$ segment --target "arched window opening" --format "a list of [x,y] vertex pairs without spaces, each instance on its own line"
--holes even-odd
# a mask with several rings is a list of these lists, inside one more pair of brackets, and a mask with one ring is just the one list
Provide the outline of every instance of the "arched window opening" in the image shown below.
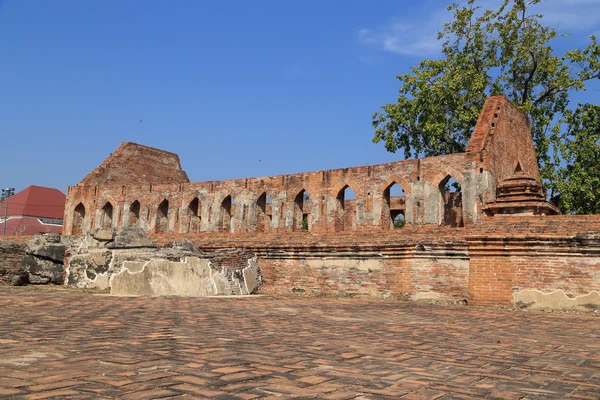
[[308,192],[303,189],[298,194],[295,199],[294,208],[294,217],[293,230],[298,231],[307,232],[311,230],[310,210],[312,209],[312,198]]
[[158,207],[155,228],[155,233],[166,233],[168,230],[168,217],[169,203],[165,198]]
[[129,210],[129,226],[134,227],[135,227],[139,226],[140,222],[140,211],[141,207],[140,202],[136,200],[130,205]]
[[113,207],[111,203],[107,202],[103,207],[101,211],[100,221],[100,225],[101,229],[110,229],[112,228],[113,216]]
[[346,184],[338,193],[336,197],[337,199],[337,217],[335,223],[335,227],[336,231],[351,230],[356,230],[356,196],[354,191]]
[[84,223],[86,211],[85,210],[85,206],[81,203],[79,203],[74,210],[72,228],[72,236],[82,236],[84,233]]
[[257,232],[266,232],[270,231],[271,224],[272,218],[272,203],[271,199],[267,193],[263,192],[257,199]]
[[400,212],[394,217],[393,221],[393,225],[394,229],[396,229],[403,228],[405,225],[405,216],[404,214]]
[[229,194],[221,203],[221,211],[219,229],[222,232],[231,232],[231,223],[232,217],[234,210],[235,202]]
[[188,232],[192,233],[196,233],[200,232],[201,222],[201,205],[198,197],[195,197],[190,203],[188,207],[189,222],[188,225]]
[[464,226],[463,222],[462,205],[462,191],[460,183],[456,179],[449,175],[439,184],[439,188],[443,204],[441,219],[442,225],[454,227],[460,227]]
[[383,197],[383,201],[381,221],[381,227],[384,229],[396,229],[404,227],[404,220],[406,212],[406,196],[402,187],[394,181],[384,190]]

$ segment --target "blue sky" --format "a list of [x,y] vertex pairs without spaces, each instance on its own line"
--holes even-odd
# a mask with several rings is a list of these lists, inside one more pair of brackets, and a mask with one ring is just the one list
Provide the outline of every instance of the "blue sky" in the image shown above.
[[[76,184],[124,141],[132,141],[178,153],[191,181],[202,181],[271,175],[381,163],[400,159],[402,155],[387,153],[381,144],[372,144],[371,114],[384,104],[395,100],[399,86],[395,76],[424,58],[437,56],[439,47],[435,32],[450,15],[443,10],[449,2],[437,0],[412,1],[320,0],[287,1],[113,0],[91,1],[73,0],[0,0],[0,145],[3,150],[0,186],[22,189],[31,184],[65,189]],[[584,47],[590,33],[600,33],[600,0],[550,0],[541,7],[549,23],[573,34],[568,45]],[[596,103],[600,92],[591,90],[578,98]],[[600,89],[596,82],[590,88]]]

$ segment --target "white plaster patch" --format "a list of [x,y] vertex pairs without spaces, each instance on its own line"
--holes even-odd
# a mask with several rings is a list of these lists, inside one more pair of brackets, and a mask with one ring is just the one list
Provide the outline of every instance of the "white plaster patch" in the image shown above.
[[562,309],[585,308],[591,309],[596,307],[600,308],[600,292],[596,291],[592,291],[587,294],[578,296],[571,298],[561,289],[549,293],[545,293],[539,290],[533,289],[527,289],[513,293],[513,303],[519,303],[531,309]]
[[310,268],[331,268],[356,269],[367,272],[383,269],[384,264],[383,260],[379,259],[335,259],[320,258],[316,259],[306,259],[305,262]]
[[410,296],[410,300],[416,301],[429,300],[434,300],[453,301],[454,299],[449,295],[437,292],[432,292],[429,291],[425,292],[417,292]]

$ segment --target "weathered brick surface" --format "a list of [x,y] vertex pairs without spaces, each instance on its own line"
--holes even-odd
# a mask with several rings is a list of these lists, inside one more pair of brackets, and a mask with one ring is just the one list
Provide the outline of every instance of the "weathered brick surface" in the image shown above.
[[16,237],[4,238],[0,238],[0,285],[12,285],[22,283],[24,276],[21,270],[21,258],[25,255],[26,243],[29,239],[29,237]]
[[[80,235],[94,228],[141,226],[164,244],[176,240],[192,240],[203,252],[229,248],[244,249],[257,254],[266,282],[263,291],[275,293],[367,294],[377,296],[439,297],[476,303],[509,303],[517,290],[534,289],[546,292],[561,289],[568,297],[600,291],[599,256],[600,216],[526,216],[530,213],[545,214],[539,210],[554,211],[537,192],[533,204],[527,196],[529,186],[519,195],[522,202],[514,201],[499,211],[521,215],[514,217],[505,215],[485,216],[482,211],[495,202],[496,188],[518,171],[525,182],[537,182],[539,175],[527,117],[502,95],[487,99],[465,153],[324,171],[224,181],[188,182],[175,154],[130,143],[124,144],[96,170],[77,185],[68,188],[63,234]],[[447,194],[446,185],[451,177],[459,181],[462,191]],[[403,229],[393,229],[392,220],[403,213],[406,224]],[[390,186],[399,184],[404,189],[404,196],[392,196]],[[345,198],[345,188],[352,188],[356,199]]]
[[514,217],[507,216],[486,219],[474,229],[470,230],[470,234],[466,239],[469,245],[470,268],[469,293],[482,304],[506,303],[510,301],[512,292],[525,289],[536,289],[548,293],[561,289],[569,296],[576,296],[600,290],[600,215],[595,215],[574,216]]
[[93,186],[110,185],[114,186],[135,185],[145,185],[189,182],[187,175],[182,169],[178,155],[158,149],[129,142],[124,142],[97,168],[86,176],[80,183],[84,185]]
[[[425,213],[423,200],[414,201],[412,196],[409,204],[400,207],[400,200],[391,198],[385,189],[397,182],[407,194],[411,193],[414,183],[418,182],[419,187],[425,184],[436,188],[446,177],[453,176],[461,183],[464,166],[464,156],[459,154],[429,159],[401,161],[377,165],[281,176],[195,183],[124,186],[90,186],[85,183],[68,189],[67,224],[63,233],[71,234],[76,224],[83,224],[83,231],[102,225],[104,214],[103,208],[109,203],[112,211],[110,226],[130,225],[133,220],[149,231],[170,232],[189,232],[195,224],[200,231],[216,232],[220,231],[243,232],[275,231],[284,232],[301,231],[303,214],[308,216],[308,230],[316,231],[391,229],[390,204],[404,212],[408,221],[418,225],[424,224]],[[351,187],[358,198],[346,208],[341,206],[340,195],[346,186]],[[75,208],[80,204],[86,209],[84,220],[75,222]],[[438,169],[439,164],[446,165],[447,174],[440,176]],[[441,205],[436,204],[439,214],[430,218],[443,218]],[[141,204],[135,213],[130,209],[135,202]],[[302,197],[303,190],[310,195],[311,201]],[[272,202],[261,205],[267,194]],[[443,202],[441,195],[433,201]],[[191,206],[194,201],[197,205],[194,212]],[[340,219],[349,222],[339,225]],[[270,213],[265,209],[269,203]],[[424,196],[419,193],[416,198]]]
[[512,175],[518,163],[527,175],[539,180],[540,176],[531,134],[521,134],[525,132],[530,133],[530,126],[527,116],[521,112],[503,96],[496,96],[487,99],[485,103],[467,148],[468,157],[474,162],[478,163],[480,168],[490,172],[495,181],[494,187],[498,185],[502,180]]
[[273,233],[264,235],[219,233],[154,235],[154,240],[164,245],[185,237],[202,249],[209,250],[232,247],[246,249],[257,254],[266,284],[261,290],[266,293],[334,294],[339,295],[367,294],[377,296],[414,296],[418,294],[441,295],[447,299],[461,300],[465,299],[471,304],[487,304],[510,303],[513,292],[525,289],[536,289],[546,292],[562,289],[567,295],[574,296],[600,290],[600,215],[581,216],[543,216],[488,218],[469,228],[409,228],[387,232],[353,233],[300,233],[281,235]]
[[[435,225],[459,226],[472,224],[479,219],[485,202],[494,200],[496,185],[513,173],[517,166],[534,179],[540,179],[526,116],[501,95],[487,99],[466,153],[323,171],[245,179],[189,183],[175,154],[126,142],[79,184],[68,189],[64,233],[68,235],[79,235],[95,227],[140,225],[150,232],[292,232],[306,230],[319,232],[390,230],[394,216],[403,214],[407,223],[414,226]],[[461,184],[461,195],[446,193],[445,186],[451,177]],[[390,193],[390,186],[399,184],[406,196],[398,197]],[[345,199],[345,188],[352,189],[357,199]]]
[[0,309],[13,311],[0,313],[0,397],[22,399],[60,398],[67,399],[98,398],[129,399],[180,398],[249,399],[359,399],[435,398],[448,399],[501,399],[600,398],[600,318],[592,316],[522,312],[465,307],[444,307],[387,300],[270,297],[218,298],[120,298],[65,291],[48,291],[0,288]]

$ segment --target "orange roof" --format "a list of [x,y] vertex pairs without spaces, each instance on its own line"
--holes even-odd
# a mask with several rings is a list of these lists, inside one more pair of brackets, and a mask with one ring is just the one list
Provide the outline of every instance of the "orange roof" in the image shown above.
[[[8,216],[27,216],[49,218],[63,219],[66,196],[62,192],[57,189],[37,186],[32,185],[10,197],[8,200]],[[4,217],[5,213],[5,206],[6,202],[2,201],[0,205],[0,218]]]

